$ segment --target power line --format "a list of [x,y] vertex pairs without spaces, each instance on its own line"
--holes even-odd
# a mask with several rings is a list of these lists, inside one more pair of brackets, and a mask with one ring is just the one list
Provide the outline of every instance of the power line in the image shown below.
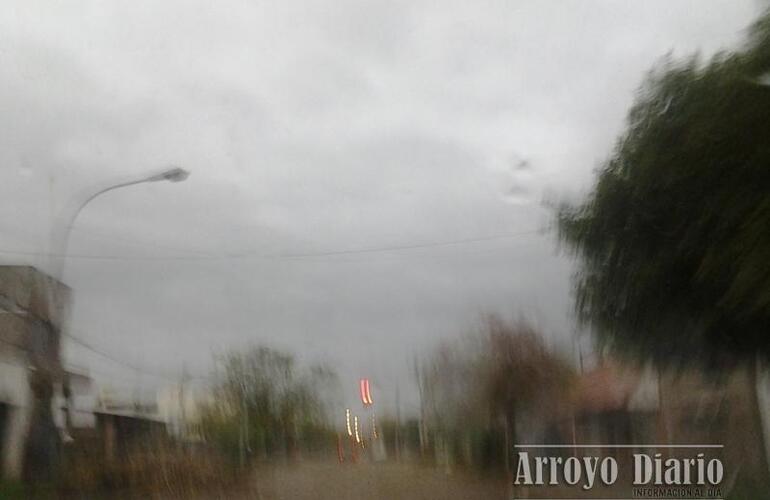
[[6,249],[0,249],[0,254],[84,260],[121,261],[203,261],[256,258],[269,259],[300,259],[348,255],[396,252],[480,243],[510,239],[522,236],[541,233],[541,230],[529,230],[514,233],[421,243],[370,247],[341,249],[313,252],[262,254],[255,252],[230,253],[219,255],[201,255],[179,256],[132,256],[85,254],[59,254],[44,252]]
[[162,374],[153,370],[148,370],[147,368],[141,367],[120,359],[102,350],[95,347],[89,343],[70,333],[66,332],[62,332],[64,336],[65,336],[75,343],[88,350],[100,356],[124,367],[132,370],[138,373],[164,379],[169,381],[176,382],[177,379],[166,374]]
[[[175,377],[142,367],[133,364],[118,358],[96,347],[75,335],[65,331],[60,331],[61,335],[65,336],[78,345],[100,356],[126,368],[130,369],[137,373],[151,376],[167,380],[167,381],[176,382],[179,380]],[[40,320],[28,314],[24,314],[16,312],[6,307],[8,300],[4,295],[0,295],[0,312],[20,317],[27,321],[41,322]],[[27,346],[21,345],[0,337],[0,342],[17,348],[21,350],[28,350]],[[199,375],[195,376],[191,376],[188,378],[199,380],[208,380],[208,377]]]
[[[95,347],[91,344],[70,333],[62,333],[67,337],[80,346],[126,368],[128,368],[140,374],[161,378],[174,382],[178,382],[178,377],[172,375],[166,374],[138,366],[118,358],[102,350]],[[210,377],[203,375],[187,375],[188,378],[198,380],[209,380]]]
[[468,238],[416,244],[400,245],[350,249],[334,250],[308,253],[283,254],[278,256],[284,258],[305,258],[374,253],[397,251],[404,251],[442,247],[502,240],[526,235],[539,233],[539,230],[530,230],[516,233],[505,234],[482,237]]
[[214,253],[185,248],[177,246],[167,245],[161,243],[136,240],[126,236],[121,236],[109,233],[106,233],[89,229],[84,229],[78,226],[73,226],[72,231],[88,236],[98,238],[103,240],[119,242],[132,246],[171,251],[191,256],[204,257],[217,257]]
[[[395,252],[471,244],[510,239],[527,235],[540,233],[540,230],[529,230],[513,233],[412,244],[344,249],[314,252],[296,253],[260,254],[253,252],[246,252],[237,254],[184,256],[163,257],[143,256],[135,257],[108,255],[70,254],[66,255],[41,252],[0,249],[0,254],[92,260],[133,261],[153,261],[186,260],[196,261],[207,260],[255,258],[276,259],[301,259],[347,255]],[[120,359],[94,346],[71,333],[63,332],[63,334],[75,343],[88,350],[106,359],[139,373],[173,381],[177,380],[167,374],[155,372]],[[206,380],[206,376],[194,376],[195,379]]]
[[158,261],[181,260],[210,260],[210,258],[189,256],[191,257],[178,256],[170,257],[134,256],[103,255],[91,254],[61,254],[45,252],[20,250],[0,249],[0,254],[20,256],[56,258],[82,260],[122,261]]

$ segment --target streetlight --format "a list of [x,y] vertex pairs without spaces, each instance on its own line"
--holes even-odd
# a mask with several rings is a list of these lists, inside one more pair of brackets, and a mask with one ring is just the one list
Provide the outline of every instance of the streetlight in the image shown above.
[[[34,475],[49,475],[57,453],[54,434],[57,427],[54,421],[52,402],[57,395],[54,386],[55,380],[63,378],[60,357],[60,340],[66,321],[64,301],[60,294],[62,277],[70,233],[75,220],[86,205],[100,195],[113,190],[137,184],[162,181],[183,182],[190,174],[180,167],[169,167],[159,172],[136,179],[96,188],[77,198],[63,210],[52,228],[49,252],[50,279],[40,275],[38,286],[45,295],[44,310],[29,316],[30,326],[47,341],[30,343],[28,380],[31,392],[28,430],[24,445],[24,456],[32,458]],[[71,440],[67,432],[69,421],[69,395],[63,390],[65,399],[65,416],[64,429],[61,436],[65,441]],[[39,466],[41,470],[35,470],[34,466]]]
[[[71,230],[77,217],[85,207],[93,200],[104,193],[121,188],[138,184],[165,181],[172,182],[182,182],[188,178],[189,172],[182,168],[175,166],[171,166],[159,172],[144,176],[137,179],[115,183],[88,191],[82,196],[76,197],[71,204],[66,207],[55,222],[51,232],[51,245],[49,257],[50,272],[51,276],[55,281],[50,286],[46,286],[48,302],[48,319],[58,316],[55,320],[48,323],[52,335],[57,339],[56,358],[59,359],[59,349],[61,333],[64,329],[65,317],[58,315],[60,298],[56,296],[58,289],[56,282],[61,282],[67,255]],[[43,399],[42,404],[51,405],[46,400],[52,396],[51,388],[54,380],[43,374],[49,371],[33,356],[32,367],[36,371],[41,369],[40,382],[41,386],[47,387],[48,397]],[[66,431],[67,422],[65,422],[65,429],[64,436],[65,440],[71,440]],[[69,415],[69,400],[65,404],[65,412]]]
[[85,206],[100,195],[113,190],[138,184],[165,181],[177,183],[186,180],[189,176],[189,171],[174,165],[162,171],[138,179],[122,182],[97,189],[91,194],[86,196],[84,200],[65,209],[52,230],[50,263],[52,277],[61,281],[72,227],[76,219]]

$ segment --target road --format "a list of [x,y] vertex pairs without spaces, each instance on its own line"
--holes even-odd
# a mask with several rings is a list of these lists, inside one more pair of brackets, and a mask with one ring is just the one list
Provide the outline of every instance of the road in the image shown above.
[[375,464],[369,463],[349,464],[311,462],[288,466],[278,466],[260,469],[256,475],[257,497],[263,500],[360,500],[364,499],[379,500],[423,500],[445,499],[482,500],[507,499],[508,495],[505,483],[502,479],[479,479],[460,473],[448,474],[435,468],[387,463]]

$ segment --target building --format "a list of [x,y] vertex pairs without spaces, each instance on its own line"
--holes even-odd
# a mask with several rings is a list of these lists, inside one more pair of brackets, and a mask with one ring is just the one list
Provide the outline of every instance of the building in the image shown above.
[[693,444],[712,443],[725,446],[721,452],[725,465],[726,484],[752,484],[770,486],[770,472],[767,459],[764,434],[769,422],[763,412],[762,401],[763,387],[760,382],[762,371],[753,363],[745,363],[723,370],[702,371],[693,369],[663,372],[660,377],[661,423],[661,433],[667,443]]
[[[544,442],[599,446],[601,455],[609,455],[626,464],[621,469],[629,470],[633,452],[660,452],[673,457],[685,455],[693,450],[670,449],[663,445],[691,445],[697,450],[699,445],[717,445],[723,447],[710,451],[723,461],[725,469],[725,492],[737,485],[770,485],[770,467],[767,460],[766,438],[770,424],[770,377],[765,370],[751,363],[741,364],[729,368],[705,370],[694,367],[658,370],[649,365],[642,367],[602,360],[597,367],[581,375],[576,384],[571,406],[558,415],[545,434]],[[621,449],[601,445],[632,445]]]
[[112,460],[120,460],[138,446],[155,446],[168,439],[167,422],[162,419],[156,401],[142,400],[136,395],[119,394],[108,388],[97,388],[97,384],[86,374],[68,369],[65,374],[67,398],[59,401],[61,407],[62,429],[66,429],[64,450],[65,456],[75,457],[81,455],[99,459]]
[[98,400],[95,384],[85,370],[78,370],[68,367],[65,371],[65,390],[63,396],[58,402],[57,406],[61,409],[69,433],[82,429],[90,429],[95,427],[96,423],[94,411],[97,406]]
[[104,452],[104,458],[108,460],[121,459],[138,446],[148,446],[153,447],[166,440],[168,436],[165,423],[158,413],[157,404],[134,401],[100,398],[94,412],[96,436]]
[[25,471],[49,472],[55,463],[56,446],[59,441],[58,430],[54,422],[57,410],[52,402],[61,394],[64,381],[60,358],[60,334],[69,310],[70,292],[66,286],[31,266],[0,266],[0,473],[3,477],[16,479],[21,478]]
[[[578,444],[613,443],[617,444],[654,443],[659,441],[658,433],[660,401],[657,373],[649,366],[642,368],[628,366],[622,367],[612,362],[605,362],[593,370],[581,376],[577,384],[573,410],[574,420],[574,441]],[[610,453],[614,450],[604,450]]]
[[184,384],[170,384],[160,389],[157,394],[157,400],[158,414],[166,423],[169,435],[183,442],[192,443],[198,443],[202,441],[199,426],[195,425],[200,419],[202,409],[213,399],[210,391],[194,383],[186,383]]

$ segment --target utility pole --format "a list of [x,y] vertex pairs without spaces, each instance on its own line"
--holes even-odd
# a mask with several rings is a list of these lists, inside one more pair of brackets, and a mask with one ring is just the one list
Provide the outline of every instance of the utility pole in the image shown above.
[[186,423],[185,385],[188,378],[186,367],[186,363],[183,362],[182,366],[182,370],[179,388],[179,395],[178,393],[180,415],[178,429],[179,436],[178,437],[181,444],[186,437],[187,426]]
[[395,394],[396,410],[396,420],[395,437],[395,441],[396,461],[400,463],[400,456],[401,452],[400,447],[400,402],[399,385],[397,379],[396,384]]
[[420,369],[417,356],[413,357],[413,368],[419,396],[420,412],[418,429],[420,452],[420,457],[424,458],[426,446],[426,436],[425,419],[424,400],[423,387],[420,373]]
[[246,452],[251,453],[249,433],[249,423],[248,406],[246,402],[246,391],[245,380],[241,380],[239,383],[240,387],[241,405],[241,422],[239,436],[239,446],[240,464],[242,468],[245,466]]

